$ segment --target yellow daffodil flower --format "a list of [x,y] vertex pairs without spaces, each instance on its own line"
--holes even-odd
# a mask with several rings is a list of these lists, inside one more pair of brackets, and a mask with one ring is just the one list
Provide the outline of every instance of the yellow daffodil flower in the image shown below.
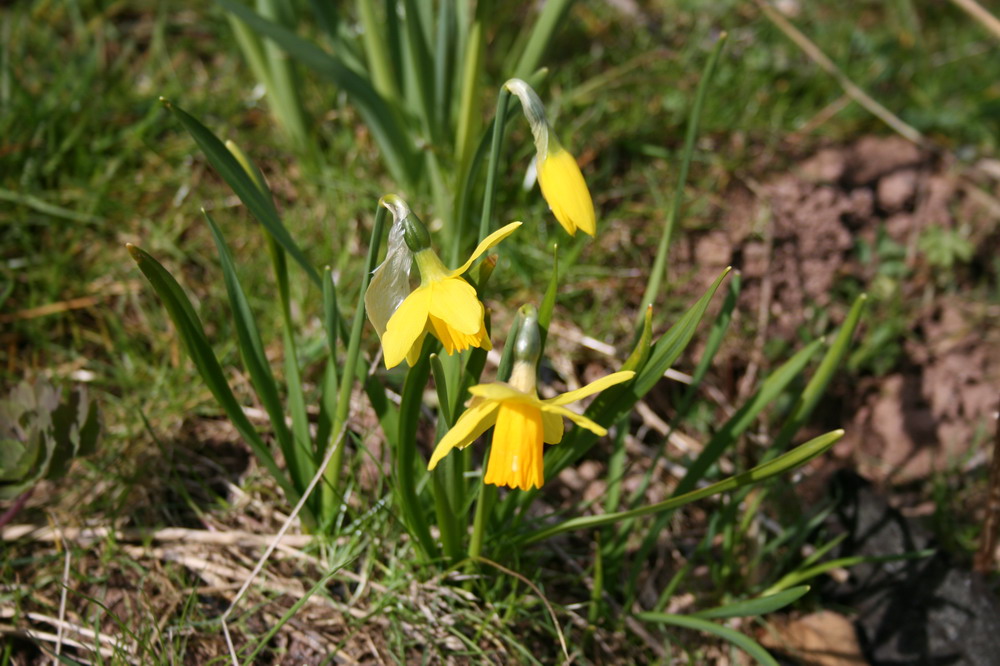
[[592,237],[596,232],[596,218],[592,198],[575,158],[560,144],[546,118],[543,105],[533,89],[520,79],[512,79],[505,83],[505,88],[518,97],[533,134],[536,146],[536,162],[538,181],[543,195],[558,221],[569,234],[574,235],[578,228]]
[[[412,366],[418,360],[425,336],[430,333],[439,339],[449,355],[472,347],[492,349],[484,321],[485,309],[473,287],[462,276],[480,256],[513,232],[522,223],[514,222],[491,234],[478,245],[468,260],[457,269],[449,270],[429,245],[429,237],[423,225],[398,197],[385,197],[383,204],[392,211],[398,224],[403,225],[403,237],[420,274],[420,284],[399,302],[381,330],[376,316],[370,316],[380,334],[385,365],[390,369],[405,360]],[[391,265],[389,257],[383,266]],[[390,280],[380,279],[379,284]],[[371,283],[376,285],[376,276]]]
[[[606,435],[606,429],[588,418],[567,409],[566,405],[635,377],[632,371],[616,372],[576,390],[545,400],[538,398],[536,387],[536,368],[539,346],[530,337],[537,339],[537,319],[529,316],[516,341],[514,366],[509,381],[475,385],[468,389],[472,396],[467,409],[437,445],[429,462],[428,469],[433,469],[454,448],[464,449],[492,426],[494,431],[484,483],[526,490],[544,485],[543,443],[556,444],[562,440],[564,431],[564,417],[600,436]],[[529,344],[523,346],[525,325]]]

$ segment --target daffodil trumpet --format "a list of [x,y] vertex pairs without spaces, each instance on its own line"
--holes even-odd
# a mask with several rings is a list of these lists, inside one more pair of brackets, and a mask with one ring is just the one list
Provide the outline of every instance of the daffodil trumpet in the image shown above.
[[503,86],[518,98],[531,129],[536,147],[535,161],[539,186],[545,199],[557,220],[569,234],[574,235],[578,229],[591,236],[596,234],[596,216],[591,195],[576,160],[558,141],[546,116],[544,107],[535,91],[523,80],[514,78],[507,81]]
[[[369,318],[379,335],[383,350],[383,359],[387,368],[395,367],[405,359],[411,367],[417,362],[426,336],[429,332],[440,341],[448,355],[474,347],[492,349],[485,323],[485,309],[474,287],[462,277],[483,254],[513,232],[522,223],[512,222],[483,239],[463,265],[453,270],[448,269],[431,247],[427,229],[401,198],[387,194],[379,202],[393,214],[394,223],[389,235],[389,248],[385,261],[375,271],[365,299]],[[411,289],[411,272],[414,265],[419,273],[419,285]]]
[[606,429],[589,418],[567,409],[566,405],[633,378],[635,373],[631,371],[616,372],[576,390],[545,400],[538,398],[536,383],[537,363],[540,352],[540,335],[535,308],[526,305],[521,310],[525,316],[515,342],[513,369],[509,381],[475,385],[468,390],[471,395],[467,408],[436,446],[428,465],[431,470],[454,448],[464,449],[493,426],[492,444],[483,483],[527,490],[544,485],[543,444],[557,444],[562,440],[564,432],[563,417],[599,436],[606,435]]

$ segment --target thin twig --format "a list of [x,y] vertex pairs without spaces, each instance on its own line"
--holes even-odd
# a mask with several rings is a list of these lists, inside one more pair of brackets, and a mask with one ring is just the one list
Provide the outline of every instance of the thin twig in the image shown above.
[[[258,534],[242,531],[215,532],[175,527],[153,530],[138,528],[117,530],[111,527],[63,528],[58,534],[52,527],[27,524],[5,526],[0,531],[0,541],[12,541],[24,538],[40,542],[52,542],[64,540],[80,543],[102,541],[110,538],[117,542],[179,542],[226,546],[245,546],[249,547],[266,545],[274,539],[276,535]],[[284,535],[282,545],[295,548],[307,546],[312,540],[311,535]]]
[[336,450],[341,447],[347,428],[347,423],[346,419],[333,445],[329,447],[323,460],[303,494],[291,513],[263,554],[227,609],[220,618],[225,638],[234,666],[239,666],[239,662],[228,626],[227,620],[251,584],[259,574],[267,561],[299,513],[324,474]]
[[979,22],[997,37],[1000,38],[1000,21],[974,0],[952,0],[953,3],[957,5]]
[[[55,653],[58,658],[61,653],[63,638],[63,628],[65,620],[69,579],[71,556],[71,550],[65,540],[63,540],[64,551],[65,555],[64,560],[64,567],[62,581],[62,586],[58,613],[57,638],[55,649]],[[58,663],[58,659],[54,659],[54,663]]]
[[18,497],[12,506],[5,511],[0,517],[0,529],[12,520],[21,510],[31,496],[36,486],[32,486]]
[[755,3],[768,18],[812,60],[835,79],[846,94],[905,138],[918,145],[923,145],[924,139],[922,134],[883,106],[850,80],[843,71],[808,38],[764,0],[754,0]]
[[[93,645],[71,639],[66,638],[62,639],[64,645],[97,653],[105,657],[123,658],[122,652],[129,663],[139,663],[123,644],[115,642],[111,647],[99,644]],[[19,628],[7,625],[0,625],[0,634],[20,636],[39,642],[55,642],[59,639],[56,634],[24,628]]]
[[998,411],[996,417],[997,422],[993,454],[990,470],[988,495],[986,515],[981,536],[980,547],[974,559],[974,569],[984,575],[994,572],[995,557],[1000,519],[1000,404],[998,404]]
[[527,578],[521,574],[505,567],[498,563],[478,555],[473,560],[487,564],[499,570],[520,580],[532,589],[538,598],[542,601],[548,612],[555,628],[565,659],[565,664],[571,661],[564,635],[559,623],[558,619],[550,603],[537,586]]

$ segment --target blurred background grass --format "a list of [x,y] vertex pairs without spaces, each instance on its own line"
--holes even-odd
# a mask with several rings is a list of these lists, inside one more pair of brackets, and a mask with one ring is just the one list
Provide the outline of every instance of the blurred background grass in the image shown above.
[[[223,226],[240,265],[252,306],[266,310],[269,274],[259,234],[240,232],[253,223],[157,100],[161,94],[182,104],[221,136],[234,139],[261,165],[278,197],[284,220],[316,266],[331,263],[346,293],[353,293],[367,240],[358,222],[370,216],[379,195],[395,190],[357,116],[338,93],[306,74],[303,98],[314,123],[309,129],[321,148],[318,163],[307,168],[272,124],[261,92],[240,58],[226,18],[210,5],[147,1],[119,2],[37,0],[0,6],[0,364],[3,385],[37,374],[89,384],[104,408],[106,431],[101,452],[76,473],[82,482],[52,489],[51,501],[80,515],[139,525],[183,525],[225,492],[206,483],[198,500],[177,469],[201,469],[198,451],[207,431],[192,425],[199,415],[217,415],[210,395],[181,350],[161,307],[127,258],[125,242],[140,243],[174,272],[194,299],[224,366],[237,355],[223,305],[224,293],[211,239],[198,211],[204,205]],[[661,197],[673,191],[685,124],[704,59],[720,31],[730,34],[707,101],[687,195],[686,230],[711,227],[712,208],[731,179],[781,172],[818,147],[889,129],[852,101],[750,2],[578,2],[545,61],[551,72],[544,86],[559,134],[579,157],[597,204],[602,240],[584,250],[565,283],[582,286],[561,296],[560,306],[587,335],[620,348],[628,343],[655,241],[666,214]],[[858,85],[962,164],[996,154],[1000,113],[1000,68],[996,38],[948,2],[919,5],[911,1],[831,3],[780,2],[781,9]],[[539,235],[513,237],[506,295],[522,293],[548,265],[549,223]],[[541,199],[510,186],[502,190],[497,209],[540,220],[548,214]],[[496,34],[487,52],[490,91],[505,79],[505,34]],[[660,305],[664,322],[687,304],[682,274],[674,274]],[[295,315],[318,342],[317,293]],[[587,287],[603,283],[621,287],[621,298],[597,305]],[[1000,300],[1000,289],[986,273],[974,285],[991,304]],[[498,23],[517,25],[524,7],[504,2]],[[527,167],[531,145],[522,135],[509,163]],[[905,331],[909,308],[879,314]],[[264,340],[276,340],[276,322],[262,321]],[[36,574],[62,565],[53,560],[33,563]],[[170,489],[166,503],[150,487],[161,484]],[[939,290],[959,289],[946,276]],[[505,174],[508,184],[521,181],[517,172]]]

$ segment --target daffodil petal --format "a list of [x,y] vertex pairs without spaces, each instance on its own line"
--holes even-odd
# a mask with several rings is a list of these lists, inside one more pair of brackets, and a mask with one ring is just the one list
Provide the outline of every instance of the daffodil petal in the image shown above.
[[520,403],[503,403],[498,411],[486,473],[483,479],[483,483],[527,490],[533,487],[541,487],[544,483],[543,439],[543,415],[536,406]]
[[567,232],[574,236],[577,228],[594,237],[596,231],[596,223],[594,207],[591,196],[575,158],[566,150],[550,141],[548,154],[539,156],[538,171],[538,180],[543,196],[557,219]]
[[542,415],[544,430],[544,442],[547,444],[558,444],[562,440],[564,433],[564,428],[563,417],[557,414],[542,410]]
[[565,405],[606,389],[612,386],[629,380],[633,378],[635,374],[633,371],[622,371],[610,374],[591,383],[581,388],[565,393],[553,398],[541,401],[545,404],[552,405]]
[[525,393],[516,389],[505,383],[498,382],[476,385],[469,388],[469,393],[474,396],[492,400],[501,401],[509,400],[521,402],[528,402],[541,403],[538,398]]
[[420,334],[407,353],[405,357],[408,365],[412,368],[419,360],[421,351],[422,351],[424,340],[428,332],[425,326],[425,330]]
[[484,308],[477,296],[474,288],[462,278],[446,278],[434,282],[428,287],[432,294],[428,305],[429,313],[442,320],[450,327],[462,333],[469,335],[476,335],[481,329],[483,324]]
[[466,272],[472,265],[478,257],[497,244],[516,230],[523,223],[516,221],[505,226],[487,236],[484,240],[480,242],[468,260],[460,267],[451,272],[451,276],[459,276]]
[[435,448],[428,465],[429,470],[433,470],[441,459],[456,447],[462,449],[469,445],[495,423],[499,404],[492,401],[474,401],[471,405],[459,418],[453,427],[442,438]]
[[395,367],[407,356],[414,344],[425,330],[431,298],[431,290],[424,287],[419,287],[407,296],[392,315],[387,323],[385,333],[382,337],[383,357],[387,368]]
[[564,407],[543,403],[541,407],[542,412],[552,414],[563,416],[574,422],[575,424],[588,430],[599,436],[603,436],[607,434],[606,429],[590,419],[582,415],[576,413]]

